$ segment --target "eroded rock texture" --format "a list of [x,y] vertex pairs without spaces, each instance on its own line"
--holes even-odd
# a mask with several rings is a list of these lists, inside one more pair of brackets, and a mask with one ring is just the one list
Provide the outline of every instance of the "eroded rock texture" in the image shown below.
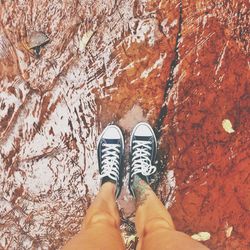
[[[175,0],[169,1],[132,0],[110,1],[0,1],[0,186],[0,249],[58,249],[78,231],[87,208],[98,191],[99,183],[95,148],[98,134],[111,121],[118,123],[123,129],[127,138],[134,124],[141,120],[148,120],[155,128],[159,141],[159,159],[158,164],[161,174],[154,184],[159,196],[169,209],[178,229],[192,235],[201,231],[210,233],[211,238],[203,243],[212,249],[250,249],[250,205],[249,122],[249,1]],[[134,233],[133,222],[133,202],[125,189],[119,201],[123,224],[122,228],[129,234]],[[29,43],[33,31],[45,33],[51,41],[42,47],[37,56]],[[128,249],[134,249],[134,242],[128,242]]]

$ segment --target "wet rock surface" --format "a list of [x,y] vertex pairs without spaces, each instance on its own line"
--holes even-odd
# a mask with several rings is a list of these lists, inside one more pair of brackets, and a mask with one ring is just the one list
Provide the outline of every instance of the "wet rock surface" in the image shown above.
[[[132,125],[141,120],[147,120],[155,128],[159,142],[158,166],[161,173],[153,184],[159,196],[172,215],[177,229],[191,235],[209,235],[203,243],[212,249],[250,249],[250,222],[249,112],[249,2],[245,0],[235,1],[116,1],[98,1],[45,2],[2,1],[0,7],[0,187],[0,249],[58,249],[79,230],[86,211],[99,188],[96,153],[96,139],[103,128],[112,120],[123,128],[127,144]],[[127,236],[135,234],[133,222],[134,204],[125,188],[119,199],[122,222],[122,229],[129,249],[134,249],[136,238]],[[38,58],[27,46],[28,37],[34,32],[43,32],[51,41],[40,48]]]

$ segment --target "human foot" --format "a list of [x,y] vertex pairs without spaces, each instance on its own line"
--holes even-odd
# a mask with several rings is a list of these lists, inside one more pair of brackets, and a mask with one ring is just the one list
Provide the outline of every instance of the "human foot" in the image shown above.
[[144,122],[140,122],[142,123],[137,124],[133,131],[131,135],[130,146],[130,160],[131,168],[130,166],[129,185],[129,189],[131,193],[134,197],[136,196],[135,189],[135,181],[139,178],[149,184],[150,177],[156,172],[156,167],[152,165],[154,161],[156,156],[157,144],[155,135],[153,130],[150,125]]
[[110,182],[115,183],[116,187],[115,195],[117,199],[121,191],[122,183],[122,163],[124,152],[124,139],[120,128],[114,125],[108,125],[104,130],[100,136],[98,144],[98,159],[99,171],[101,179],[101,186],[106,182]]

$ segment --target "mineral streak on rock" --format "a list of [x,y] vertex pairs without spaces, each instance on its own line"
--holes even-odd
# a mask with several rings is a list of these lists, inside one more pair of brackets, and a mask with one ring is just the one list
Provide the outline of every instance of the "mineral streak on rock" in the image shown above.
[[[2,1],[0,11],[0,223],[0,249],[58,249],[79,230],[84,216],[99,187],[96,153],[96,141],[99,133],[111,120],[124,126],[125,136],[129,137],[132,123],[140,119],[148,121],[154,126],[159,140],[161,176],[158,180],[157,193],[173,216],[177,229],[190,235],[208,231],[211,237],[203,243],[212,249],[248,249],[250,244],[249,213],[250,206],[249,129],[249,78],[249,0],[232,1],[184,0],[165,1],[161,0],[81,1],[57,1]],[[38,60],[24,47],[22,42],[31,30],[41,30],[51,39],[46,51]],[[120,211],[123,217],[122,221],[129,243],[128,249],[134,249],[135,245],[134,230],[131,220],[134,215],[123,212],[125,206],[133,208],[131,198],[125,190],[122,194]]]

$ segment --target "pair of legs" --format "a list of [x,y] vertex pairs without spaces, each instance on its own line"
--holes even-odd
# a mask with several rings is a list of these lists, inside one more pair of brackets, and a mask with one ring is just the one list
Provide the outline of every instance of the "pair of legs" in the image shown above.
[[[138,182],[138,188],[136,191],[136,226],[139,242],[137,246],[137,250],[164,250],[168,249],[175,250],[198,250],[207,249],[206,247],[192,239],[190,236],[175,230],[173,222],[170,215],[152,190],[143,180],[138,179],[134,182]],[[82,226],[82,230],[75,236],[71,239],[63,249],[68,250],[121,250],[125,249],[124,243],[120,233],[120,222],[119,213],[116,205],[115,196],[115,186],[112,182],[107,182],[101,186],[100,191],[95,200],[88,210]]]
[[[171,216],[158,198],[148,184],[148,178],[157,170],[152,164],[156,151],[155,138],[152,128],[147,124],[142,123],[134,129],[131,138],[131,165],[129,188],[136,202],[136,219],[135,221],[137,233],[139,240],[136,250],[164,250],[168,249],[173,250],[177,250],[182,249],[191,250],[208,249],[184,233],[176,231]],[[99,170],[103,180],[101,188],[95,200],[89,208],[85,217],[81,231],[69,241],[63,249],[68,250],[120,250],[125,249],[124,243],[120,231],[120,221],[119,214],[116,203],[116,199],[119,194],[120,187],[120,177],[119,172],[121,169],[121,153],[124,148],[122,135],[117,128],[111,127],[101,137],[98,148],[99,158]]]

